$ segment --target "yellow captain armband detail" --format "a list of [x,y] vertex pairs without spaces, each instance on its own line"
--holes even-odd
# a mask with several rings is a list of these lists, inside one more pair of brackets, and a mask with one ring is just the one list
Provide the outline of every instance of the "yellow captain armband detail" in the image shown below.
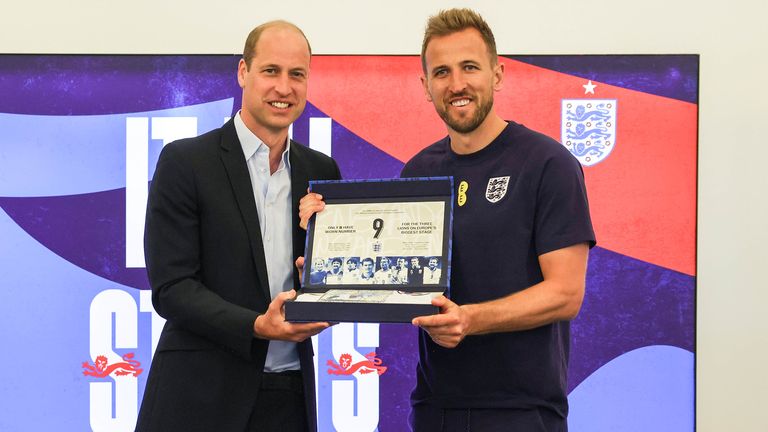
[[468,189],[468,183],[465,181],[461,181],[458,188],[458,193],[457,202],[459,206],[463,206],[466,203],[467,197],[466,193]]

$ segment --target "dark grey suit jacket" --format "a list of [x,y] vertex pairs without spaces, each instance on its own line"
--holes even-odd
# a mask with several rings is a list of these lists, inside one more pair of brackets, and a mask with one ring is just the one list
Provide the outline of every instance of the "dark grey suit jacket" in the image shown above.
[[[145,253],[154,307],[167,321],[154,356],[137,424],[138,431],[225,431],[241,432],[245,429],[258,391],[269,341],[253,338],[253,324],[258,314],[265,312],[270,302],[266,265],[255,200],[245,159],[232,119],[222,127],[198,137],[169,143],[162,151],[150,189],[145,230]],[[338,166],[330,157],[294,142],[289,151],[293,208],[293,256],[304,255],[305,233],[298,225],[298,201],[306,192],[309,180],[341,178]],[[311,342],[307,340],[298,344],[310,430],[316,430],[315,393]],[[299,287],[298,272],[294,273],[294,286]]]

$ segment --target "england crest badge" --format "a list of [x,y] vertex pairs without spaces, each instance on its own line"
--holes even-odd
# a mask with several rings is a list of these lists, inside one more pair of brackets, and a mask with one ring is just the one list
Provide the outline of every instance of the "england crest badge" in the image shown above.
[[568,99],[562,100],[561,131],[561,143],[585,166],[591,166],[605,159],[616,145],[616,113],[617,101],[613,99]]
[[506,194],[508,187],[510,176],[506,176],[504,177],[498,177],[490,178],[488,182],[485,195],[487,200],[492,203],[495,203],[501,200]]

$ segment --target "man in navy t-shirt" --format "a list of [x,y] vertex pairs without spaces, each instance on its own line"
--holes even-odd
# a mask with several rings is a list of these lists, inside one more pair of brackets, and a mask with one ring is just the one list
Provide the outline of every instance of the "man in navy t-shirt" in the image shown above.
[[412,394],[411,427],[416,431],[567,431],[567,369],[569,350],[569,321],[578,314],[584,294],[588,251],[595,244],[581,167],[576,159],[557,141],[516,123],[503,120],[494,110],[493,93],[502,89],[504,65],[498,62],[493,34],[485,21],[473,11],[454,8],[429,18],[422,48],[423,84],[427,96],[446,125],[448,136],[418,153],[403,168],[401,177],[454,176],[455,196],[450,299],[440,296],[432,302],[441,309],[439,314],[414,318],[413,324],[419,326],[419,361],[416,387]]

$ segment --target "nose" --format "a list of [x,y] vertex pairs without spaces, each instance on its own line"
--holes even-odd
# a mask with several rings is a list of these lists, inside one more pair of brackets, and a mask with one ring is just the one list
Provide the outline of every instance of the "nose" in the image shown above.
[[449,89],[453,94],[457,94],[462,92],[466,89],[467,83],[466,85],[466,80],[463,73],[459,72],[450,74]]
[[282,73],[284,74],[280,74],[275,83],[275,91],[281,96],[288,96],[291,92],[290,79],[287,73]]

